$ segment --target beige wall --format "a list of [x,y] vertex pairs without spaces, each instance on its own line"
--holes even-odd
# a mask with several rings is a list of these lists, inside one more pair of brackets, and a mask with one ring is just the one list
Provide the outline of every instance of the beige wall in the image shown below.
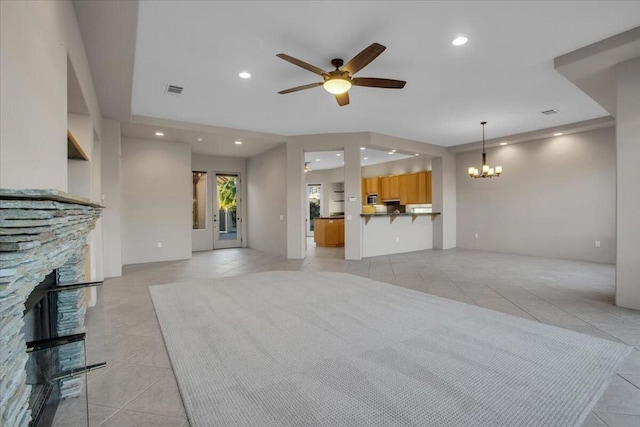
[[[122,262],[126,264],[185,259],[190,258],[192,250],[191,219],[192,188],[191,169],[191,146],[184,144],[122,138],[121,188]],[[158,242],[162,242],[162,248],[157,247]]]
[[[504,172],[500,178],[471,180],[466,173],[469,166],[479,167],[481,163],[481,151],[464,152],[457,155],[457,247],[499,252],[610,263],[615,262],[615,160],[614,127],[489,149],[487,153],[489,165],[502,165]],[[600,241],[601,247],[595,247],[595,241]]]
[[248,231],[248,247],[278,256],[286,256],[287,246],[286,238],[287,234],[286,224],[287,220],[287,185],[286,162],[286,149],[283,145],[248,159],[247,164],[247,196],[248,206],[245,215]]
[[67,127],[67,64],[68,58],[73,65],[97,135],[101,134],[101,116],[84,48],[72,4],[68,1],[1,1],[0,6],[0,117],[0,188],[51,188],[67,191],[66,131]]

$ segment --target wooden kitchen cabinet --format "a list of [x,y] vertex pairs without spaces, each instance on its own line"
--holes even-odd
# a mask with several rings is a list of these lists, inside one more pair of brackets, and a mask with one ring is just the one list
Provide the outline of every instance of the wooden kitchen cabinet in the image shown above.
[[379,178],[377,177],[372,177],[370,178],[365,178],[365,191],[367,195],[370,194],[378,194],[379,190]]
[[366,194],[377,194],[379,203],[381,203],[385,200],[400,200],[400,204],[404,205],[409,204],[428,204],[432,203],[432,184],[431,171],[426,171],[415,173],[362,179],[363,204],[366,204]]
[[400,199],[400,191],[399,178],[398,174],[393,176],[389,176],[389,186],[388,199]]
[[408,193],[408,174],[398,175],[399,181],[399,193],[400,203],[401,205],[405,205],[409,203],[408,200],[409,200]]
[[431,171],[427,171],[423,172],[418,172],[418,199],[417,203],[424,204],[428,204],[432,203],[432,186]]
[[407,197],[407,204],[414,204],[418,203],[418,173],[406,174],[407,185],[406,183],[407,189],[406,188]]
[[314,241],[318,247],[344,247],[344,219],[318,218],[314,218]]
[[389,176],[379,177],[379,183],[378,202],[382,203],[381,202],[387,199],[389,199]]

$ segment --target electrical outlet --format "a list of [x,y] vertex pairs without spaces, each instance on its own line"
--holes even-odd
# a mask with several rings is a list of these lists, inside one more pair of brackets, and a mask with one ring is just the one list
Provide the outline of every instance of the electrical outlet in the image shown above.
[[601,246],[601,242],[599,241],[595,241],[595,247],[599,248]]
[[399,238],[398,235],[396,238],[396,242],[399,242]]
[[284,215],[280,215],[279,218],[282,222],[284,219]]
[[477,233],[476,232],[474,236],[476,240],[477,239],[479,238],[479,234]]
[[157,242],[157,246],[158,248],[162,248],[162,242]]

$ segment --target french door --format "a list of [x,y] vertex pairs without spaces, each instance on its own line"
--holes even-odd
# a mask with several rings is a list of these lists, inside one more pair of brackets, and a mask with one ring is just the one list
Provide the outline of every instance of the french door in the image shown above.
[[213,207],[213,226],[214,240],[213,245],[214,249],[242,247],[241,224],[241,191],[240,178],[238,174],[220,174],[216,173],[215,178],[216,190],[214,194]]

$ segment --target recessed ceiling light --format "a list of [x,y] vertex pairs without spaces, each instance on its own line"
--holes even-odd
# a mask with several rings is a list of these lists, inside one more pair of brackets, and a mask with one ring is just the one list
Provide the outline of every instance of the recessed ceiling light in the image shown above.
[[154,133],[156,134],[154,135],[159,136],[164,136],[164,133],[159,131],[158,131]]
[[417,153],[415,154],[414,155],[414,156],[418,156],[421,154]]
[[368,157],[365,157],[362,159],[367,160],[368,160]]
[[452,41],[452,44],[455,46],[460,46],[465,44],[468,40],[467,38],[463,36],[459,36]]
[[560,132],[557,133],[554,133],[553,136],[561,136],[564,134]]
[[249,79],[251,76],[251,74],[245,71],[239,73],[239,77],[245,79]]
[[365,150],[365,147],[360,147],[360,150]]
[[240,145],[244,142],[237,140],[236,140],[235,143],[236,145]]
[[507,142],[502,142],[498,145],[504,146],[508,144]]
[[199,137],[197,138],[197,142],[202,142],[203,140],[203,138]]
[[336,156],[339,156],[337,157],[341,156],[341,153],[337,153]]
[[319,159],[316,159],[314,160],[318,162],[322,160],[318,158]]
[[393,153],[395,152],[391,151],[387,153],[390,155],[395,154]]
[[398,150],[394,149],[392,150],[390,151],[394,153]]

